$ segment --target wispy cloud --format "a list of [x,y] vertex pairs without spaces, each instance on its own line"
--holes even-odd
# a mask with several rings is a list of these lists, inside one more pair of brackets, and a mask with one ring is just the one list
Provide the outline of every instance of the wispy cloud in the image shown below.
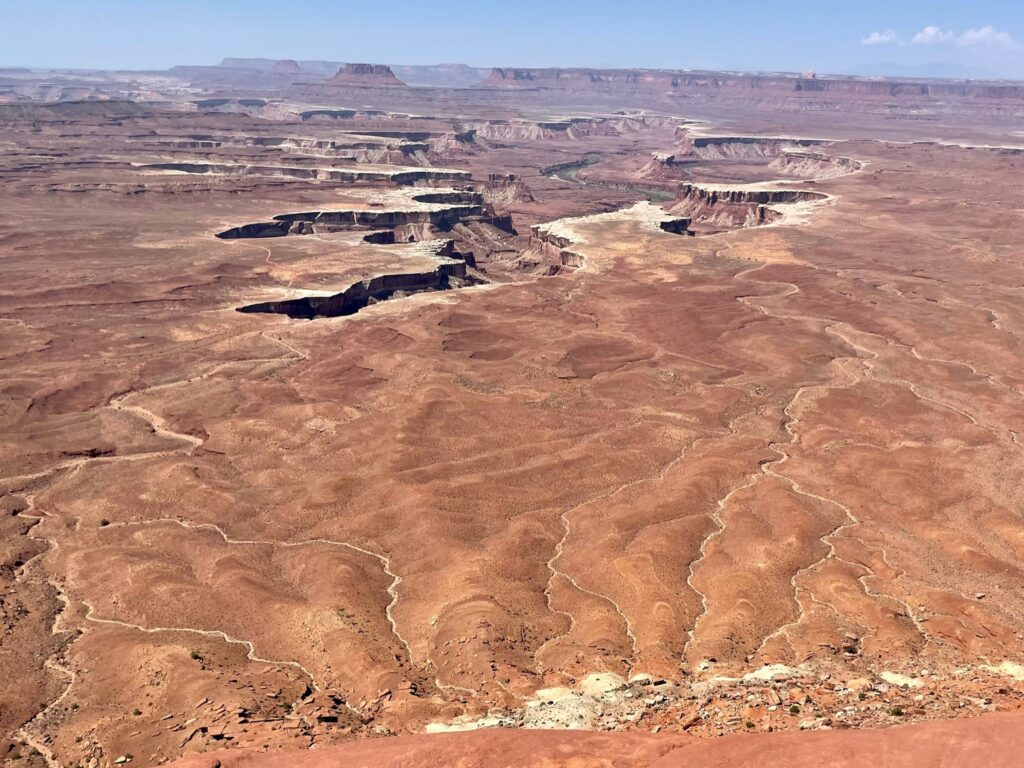
[[862,45],[871,46],[891,44],[903,44],[897,33],[891,29],[887,29],[883,31],[874,31],[860,41]]
[[[959,34],[952,30],[945,30],[938,26],[928,25],[912,36],[909,41],[910,45],[927,46],[953,45],[960,47],[987,48],[997,48],[1009,50],[1024,50],[1024,45],[1009,33],[998,30],[990,25],[969,29]],[[904,46],[909,43],[892,28],[881,31],[874,31],[859,41],[866,46],[894,45]]]
[[1008,33],[999,31],[990,25],[975,29],[969,29],[956,39],[956,44],[962,46],[995,47],[1009,49],[1020,49],[1024,46]]
[[912,38],[911,44],[928,46],[952,44],[961,47],[976,47],[1014,49],[1020,49],[1023,45],[1008,33],[996,30],[992,25],[968,29],[960,35],[951,30],[944,30],[936,26],[926,26]]
[[953,42],[956,36],[952,31],[945,31],[936,26],[926,26],[911,39],[911,44],[918,45],[936,45]]

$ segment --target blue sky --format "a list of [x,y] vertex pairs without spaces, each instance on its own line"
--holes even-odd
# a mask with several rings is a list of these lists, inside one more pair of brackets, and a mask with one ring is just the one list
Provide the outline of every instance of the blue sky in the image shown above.
[[658,0],[496,0],[360,0],[356,2],[317,0],[134,0],[0,0],[0,65],[106,68],[162,68],[181,63],[217,63],[224,55],[401,63],[463,62],[480,66],[498,65],[692,68],[837,72],[865,72],[885,65],[899,73],[939,64],[978,76],[985,74],[1024,78],[1024,0],[937,2],[858,0],[805,2],[801,0],[701,2]]

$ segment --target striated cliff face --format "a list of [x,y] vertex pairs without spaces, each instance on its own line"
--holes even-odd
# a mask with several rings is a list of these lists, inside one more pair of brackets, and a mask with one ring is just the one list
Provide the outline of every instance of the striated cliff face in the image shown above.
[[484,199],[492,205],[507,205],[517,202],[531,202],[535,199],[528,185],[523,182],[519,174],[509,174],[489,174],[482,191]]
[[342,66],[334,76],[324,81],[324,85],[365,86],[371,87],[390,86],[397,86],[404,87],[405,83],[398,79],[387,65],[358,63],[349,63]]
[[[498,254],[517,253],[516,234],[511,215],[497,212],[481,193],[464,190],[435,190],[412,195],[407,206],[388,210],[370,209],[308,211],[276,215],[272,220],[245,224],[215,234],[220,239],[270,238],[352,231],[368,231],[363,241],[373,244],[436,242],[439,235],[445,233],[454,239],[445,241],[447,250],[431,255],[457,260],[463,267],[437,269],[432,277],[426,273],[415,275],[396,289],[394,281],[386,282],[380,290],[416,290],[437,289],[437,281],[465,277],[465,265],[476,267],[478,257],[488,261]],[[361,297],[380,300],[373,285],[364,296],[354,285],[350,290],[357,291],[346,298],[336,294],[330,303],[323,297],[304,297],[297,305],[288,304],[282,311],[273,307],[247,310],[281,312],[295,316],[320,316],[326,313],[349,314],[336,309],[339,301],[345,306]],[[322,303],[326,309],[317,309]]]
[[501,140],[568,141],[598,136],[617,136],[635,132],[657,123],[659,119],[640,116],[624,116],[612,118],[575,117],[563,120],[544,121],[522,120],[494,120],[470,124],[475,135],[485,139]]
[[692,200],[713,205],[721,203],[726,204],[751,204],[762,205],[824,200],[827,196],[821,193],[802,190],[723,188],[704,187],[692,184],[683,184],[680,189],[680,199],[685,200]]
[[260,313],[283,314],[296,319],[313,319],[319,317],[335,317],[351,315],[371,304],[390,299],[400,293],[404,295],[426,291],[448,290],[454,287],[451,281],[464,278],[466,273],[466,263],[462,261],[452,261],[440,264],[432,271],[380,275],[354,284],[340,293],[322,296],[309,296],[273,302],[266,302],[240,307],[238,311],[244,313]]
[[669,153],[655,153],[640,169],[637,173],[638,178],[656,181],[680,181],[688,177],[687,167],[695,162],[683,156],[679,156]]
[[678,200],[671,208],[671,213],[687,216],[705,232],[757,226],[777,220],[783,215],[775,206],[790,206],[800,203],[823,203],[829,198],[825,194],[803,190],[745,187],[723,188],[688,184],[681,184]]
[[178,173],[247,176],[251,175],[339,182],[358,182],[379,183],[390,182],[397,185],[410,185],[427,181],[468,181],[471,177],[469,172],[459,170],[410,166],[391,166],[352,168],[327,168],[248,165],[223,163],[169,163],[144,164],[136,167],[145,171],[161,171]]
[[828,142],[814,139],[795,139],[764,137],[736,136],[685,136],[680,143],[680,151],[687,155],[702,159],[712,160],[729,159],[752,159],[776,156],[785,151],[828,144]]
[[690,177],[690,167],[705,161],[725,161],[733,163],[758,162],[782,176],[793,179],[827,179],[855,172],[863,167],[857,160],[811,149],[831,143],[823,140],[732,136],[694,137],[682,133],[674,151],[654,153],[651,158],[637,173],[638,178],[661,181],[684,181]]
[[467,200],[453,199],[456,195],[430,194],[415,197],[418,202],[452,204],[446,207],[403,210],[346,210],[312,211],[277,215],[272,221],[247,224],[217,233],[218,239],[240,239],[312,234],[359,229],[391,229],[413,225],[427,225],[442,231],[449,230],[458,223],[468,220],[482,221],[504,229],[512,227],[507,216],[496,215],[490,206],[485,205],[482,196],[466,192]]
[[817,152],[787,152],[781,154],[769,163],[769,167],[788,177],[807,179],[824,179],[833,178],[855,172],[862,168],[864,164],[850,158],[825,154]]

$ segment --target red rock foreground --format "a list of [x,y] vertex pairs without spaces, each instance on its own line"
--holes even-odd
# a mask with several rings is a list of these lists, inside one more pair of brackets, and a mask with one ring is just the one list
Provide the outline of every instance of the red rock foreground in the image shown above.
[[1001,768],[1021,765],[1024,746],[1024,716],[1017,714],[996,714],[974,719],[922,724],[882,730],[825,731],[732,736],[710,741],[691,737],[561,731],[491,730],[465,733],[364,740],[338,747],[304,753],[259,753],[223,752],[187,757],[170,765],[174,768],[347,768],[394,766],[457,766],[461,768],[513,766],[531,766],[585,768],[638,766],[665,768],[671,766],[789,768],[903,768],[937,768],[941,766]]

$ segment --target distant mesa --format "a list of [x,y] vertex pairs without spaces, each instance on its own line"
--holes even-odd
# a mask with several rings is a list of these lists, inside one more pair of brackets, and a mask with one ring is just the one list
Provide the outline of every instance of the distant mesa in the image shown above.
[[493,68],[485,82],[489,86],[524,88],[549,87],[561,88],[583,86],[587,87],[620,84],[631,86],[639,84],[650,85],[678,85],[678,72],[656,70],[561,68]]
[[339,69],[335,75],[323,82],[328,85],[386,86],[406,86],[403,82],[396,77],[389,66],[380,64],[348,63]]
[[547,79],[546,75],[552,74],[555,70],[539,70],[521,69],[493,68],[484,82],[491,86],[518,87],[529,86],[539,79]]
[[273,64],[269,71],[274,74],[287,75],[298,75],[309,74],[296,60],[286,59],[277,61]]
[[322,78],[332,75],[344,63],[336,61],[314,60],[306,60],[298,61],[289,59],[281,60],[265,58],[245,58],[229,57],[223,59],[216,68],[223,69],[250,70],[263,73],[268,73],[272,72],[284,75],[303,75],[307,77],[318,75]]
[[1024,87],[1015,82],[971,82],[940,80],[864,79],[833,75],[824,76],[811,69],[802,73],[752,73],[685,70],[635,69],[535,68],[493,68],[483,84],[487,88],[538,90],[632,92],[645,89],[649,92],[700,94],[702,98],[729,93],[737,94],[750,93],[767,103],[794,93],[818,94],[828,92],[834,99],[846,96],[874,99],[951,99],[1024,100]]

